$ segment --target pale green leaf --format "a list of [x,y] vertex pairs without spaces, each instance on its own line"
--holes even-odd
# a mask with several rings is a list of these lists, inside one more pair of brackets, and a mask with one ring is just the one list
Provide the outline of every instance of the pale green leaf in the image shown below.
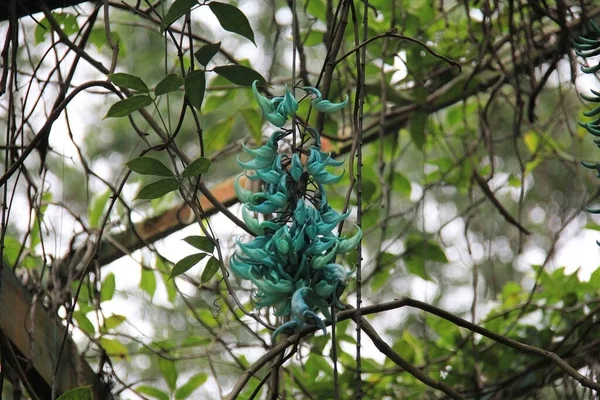
[[208,237],[202,236],[189,236],[183,239],[184,241],[197,249],[211,254],[214,250],[214,245],[212,241]]
[[131,97],[117,102],[112,105],[103,119],[121,117],[127,116],[136,111],[151,104],[152,104],[152,100],[149,96],[145,95],[136,95]]
[[93,400],[93,394],[91,390],[91,386],[83,386],[67,391],[57,398],[57,400]]
[[208,375],[204,373],[200,373],[193,376],[182,386],[177,389],[175,393],[175,399],[180,400],[187,399],[193,392],[206,382],[208,378]]
[[212,162],[208,159],[203,157],[199,157],[199,158],[195,160],[186,167],[182,174],[183,178],[198,176],[209,171]]
[[253,31],[246,16],[236,7],[232,5],[213,1],[207,4],[218,20],[223,29],[227,31],[239,34],[245,37],[256,45]]
[[125,73],[115,73],[113,74],[109,74],[108,76],[111,82],[115,85],[121,87],[143,92],[148,93],[149,89],[143,80],[139,77],[131,74]]
[[184,83],[184,79],[178,75],[173,73],[168,75],[160,81],[157,85],[155,89],[155,95],[158,96],[178,90]]
[[201,283],[203,284],[208,282],[219,270],[221,265],[219,261],[219,260],[214,257],[211,257],[208,261],[205,267],[201,276]]
[[197,253],[185,257],[175,264],[171,272],[169,277],[170,279],[184,273],[194,266],[204,258],[208,255],[205,253]]
[[161,197],[168,193],[179,189],[180,183],[176,180],[172,178],[166,178],[168,179],[163,179],[145,186],[142,188],[136,197],[136,199],[153,199]]
[[133,171],[143,175],[149,175],[169,177],[173,175],[171,171],[160,161],[156,159],[149,157],[141,157],[130,160],[125,164]]
[[115,282],[115,276],[113,273],[109,273],[106,277],[102,283],[100,294],[100,298],[101,302],[108,301],[112,299],[114,295],[116,283]]
[[169,8],[167,12],[163,18],[160,24],[160,28],[161,32],[168,28],[171,24],[184,15],[194,7],[198,4],[196,0],[175,0]]
[[185,94],[189,101],[191,105],[197,109],[200,109],[204,98],[206,82],[204,71],[193,71],[185,77],[184,86]]

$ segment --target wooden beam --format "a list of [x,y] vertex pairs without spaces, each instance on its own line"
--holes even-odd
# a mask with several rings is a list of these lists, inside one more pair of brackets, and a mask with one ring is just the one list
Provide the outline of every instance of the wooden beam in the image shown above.
[[[0,329],[10,344],[5,343],[5,354],[15,354],[19,365],[14,365],[14,358],[11,366],[14,370],[20,368],[40,399],[50,399],[51,388],[54,371],[65,332],[65,328],[57,317],[51,317],[40,301],[34,301],[32,296],[23,286],[10,267],[3,266],[1,270],[0,291]],[[103,384],[98,376],[79,354],[73,339],[68,335],[61,359],[59,371],[56,377],[58,393],[82,386],[91,386],[95,400],[113,400],[109,389]],[[6,344],[12,347],[6,350]]]

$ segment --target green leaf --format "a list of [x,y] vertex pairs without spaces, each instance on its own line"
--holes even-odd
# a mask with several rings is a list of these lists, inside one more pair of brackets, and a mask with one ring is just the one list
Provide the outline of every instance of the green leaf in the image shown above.
[[443,249],[434,241],[425,239],[417,235],[410,235],[405,242],[406,250],[402,257],[413,256],[418,256],[426,260],[442,263],[447,263],[448,261]]
[[323,44],[323,40],[325,32],[313,30],[311,30],[307,35],[301,33],[301,36],[305,37],[304,38],[304,40],[303,45],[307,47]]
[[115,328],[121,324],[126,320],[126,316],[120,315],[115,314],[105,319],[104,324],[107,330],[113,329]]
[[154,271],[146,268],[142,268],[140,284],[139,285],[140,289],[149,294],[150,298],[152,298],[156,290],[157,285],[156,281],[156,277]]
[[116,73],[110,74],[108,76],[111,82],[117,86],[126,88],[147,93],[149,92],[149,88],[141,78],[137,76],[126,73]]
[[18,240],[11,236],[6,235],[4,239],[3,247],[4,246],[3,252],[3,256],[5,263],[12,267],[14,267],[21,251],[22,244]]
[[427,260],[440,263],[447,263],[448,261],[443,250],[435,241],[427,240],[417,235],[410,235],[406,242],[406,250],[402,256],[409,273],[416,275],[426,280],[431,280],[425,268],[425,263]]
[[[56,21],[65,35],[69,36],[79,31],[79,27],[76,16],[70,13],[52,13],[53,17]],[[43,18],[37,25],[34,34],[34,41],[36,45],[44,41],[47,33],[50,32],[51,28],[50,24],[46,18]]]
[[120,342],[116,340],[103,337],[99,341],[100,344],[104,349],[109,356],[114,356],[122,358],[127,358],[129,355],[128,350],[126,346]]
[[173,280],[169,279],[169,275],[171,268],[168,264],[169,264],[163,257],[157,256],[155,263],[155,267],[158,272],[160,272],[159,276],[164,284],[167,292],[168,302],[173,303],[177,296],[177,291]]
[[193,107],[200,109],[204,98],[206,82],[204,71],[193,71],[185,77],[184,87],[186,96]]
[[528,149],[530,153],[534,154],[540,150],[541,136],[534,131],[529,131],[523,134],[523,140]]
[[159,358],[158,361],[160,371],[167,384],[171,391],[174,391],[176,388],[176,384],[178,375],[176,367],[174,362],[163,358]]
[[137,199],[155,199],[163,196],[168,193],[179,189],[180,183],[176,180],[172,178],[166,178],[168,179],[163,179],[145,186],[141,189],[136,198]]
[[199,157],[199,158],[195,160],[186,167],[182,174],[183,178],[198,176],[204,173],[208,172],[212,162],[208,159],[203,157]]
[[141,385],[137,387],[136,386],[135,391],[145,395],[150,396],[156,399],[161,400],[170,400],[170,399],[169,395],[165,392],[157,388],[145,385]]
[[160,27],[160,31],[162,32],[178,19],[184,15],[189,11],[196,5],[198,4],[196,0],[175,0],[168,10],[161,22]]
[[[89,43],[93,44],[99,50],[103,47],[109,44],[107,39],[106,30],[103,26],[92,29],[88,39]],[[110,33],[111,37],[113,43],[118,43],[119,47],[119,56],[125,56],[124,45],[122,41],[121,43],[120,36],[113,29]]]
[[175,264],[169,276],[169,279],[175,277],[184,273],[194,266],[204,258],[208,255],[205,253],[196,253],[185,257]]
[[403,258],[405,262],[407,270],[410,274],[418,276],[425,280],[430,281],[432,280],[427,272],[425,268],[425,259],[417,255],[412,255]]
[[194,57],[198,60],[198,62],[204,66],[206,66],[211,60],[218,52],[220,50],[221,42],[209,44],[203,46],[197,51],[194,53]]
[[148,157],[139,157],[129,161],[125,164],[133,171],[143,175],[151,175],[168,177],[172,177],[174,175],[172,173],[163,163],[156,159]]
[[168,75],[160,81],[157,85],[155,89],[155,95],[158,96],[178,90],[184,83],[184,80],[178,75],[173,73]]
[[199,250],[209,253],[213,253],[214,249],[214,245],[212,241],[208,237],[202,236],[189,236],[183,239],[187,243]]
[[416,110],[413,114],[410,120],[409,127],[411,138],[413,142],[419,150],[423,150],[426,138],[425,130],[428,117],[428,113],[423,110]]
[[77,323],[77,326],[83,331],[91,335],[94,335],[96,331],[94,326],[91,322],[87,317],[86,314],[80,311],[76,311],[73,313],[73,317]]
[[57,398],[57,400],[93,400],[93,394],[91,390],[91,386],[83,386],[67,391]]
[[107,190],[94,196],[90,203],[88,210],[88,215],[90,227],[95,228],[99,227],[100,222],[103,212],[112,193],[112,189],[107,189]]
[[188,382],[176,390],[175,394],[175,398],[178,400],[186,399],[198,388],[206,382],[208,378],[207,374],[203,373],[199,373],[191,377]]
[[201,282],[202,284],[206,283],[218,272],[220,268],[220,264],[219,260],[214,257],[211,257],[208,261],[201,276]]
[[106,277],[102,283],[101,291],[100,294],[100,298],[101,302],[108,301],[112,299],[114,295],[115,291],[116,284],[115,280],[115,276],[113,273],[109,273]]
[[593,289],[597,291],[600,291],[600,267],[595,269],[595,271],[591,274],[589,282]]
[[218,20],[223,29],[227,31],[239,34],[249,39],[252,43],[256,45],[253,32],[248,20],[241,10],[233,5],[212,1],[208,5],[211,10]]
[[128,116],[135,111],[152,104],[152,100],[149,96],[145,95],[136,95],[131,97],[117,102],[112,105],[103,119],[112,118]]
[[192,336],[187,336],[183,341],[181,345],[183,347],[188,347],[205,346],[213,342],[213,339],[209,338],[210,337]]
[[392,187],[393,191],[398,193],[402,196],[406,198],[410,198],[411,193],[412,189],[411,182],[403,175],[395,171],[393,175]]
[[251,68],[241,65],[227,65],[213,68],[213,71],[233,83],[242,86],[251,86],[254,81],[257,80],[259,81],[259,85],[265,86],[267,85],[266,81],[263,76],[256,71]]
[[333,368],[325,359],[321,354],[311,354],[306,362],[305,367],[306,372],[310,381],[314,381],[321,371],[327,376],[331,376],[333,372]]

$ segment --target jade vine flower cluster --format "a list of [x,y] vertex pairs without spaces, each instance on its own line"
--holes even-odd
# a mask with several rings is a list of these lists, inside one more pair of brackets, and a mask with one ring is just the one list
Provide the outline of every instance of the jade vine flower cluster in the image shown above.
[[[340,297],[346,286],[348,277],[353,272],[334,262],[337,255],[347,253],[356,248],[362,236],[361,228],[350,238],[340,238],[334,231],[339,223],[348,217],[349,212],[340,214],[331,208],[327,201],[324,185],[340,181],[344,173],[337,175],[327,172],[327,167],[340,167],[344,162],[335,160],[321,150],[320,133],[315,129],[307,126],[305,139],[290,155],[279,151],[280,140],[293,132],[287,129],[275,131],[267,142],[256,150],[244,146],[244,151],[251,156],[252,160],[245,162],[238,160],[240,166],[251,172],[246,178],[260,182],[262,191],[255,193],[243,188],[237,179],[235,186],[236,195],[243,204],[242,213],[243,220],[256,237],[249,243],[237,242],[237,249],[230,259],[230,266],[235,275],[242,279],[251,281],[256,287],[254,298],[257,308],[273,307],[275,316],[289,317],[289,321],[277,328],[273,334],[274,339],[281,332],[290,332],[302,328],[305,324],[318,325],[325,333],[325,324],[317,314],[319,310],[326,319],[331,319],[329,308],[333,305],[341,308]],[[284,97],[276,97],[269,100],[258,93],[254,82],[253,92],[267,120],[277,127],[282,127],[290,116],[294,116],[299,104],[287,88]],[[313,106],[324,112],[338,111],[348,102],[335,104],[321,98],[320,92],[315,88],[302,88],[314,94]],[[250,214],[263,214],[260,220]]]
[[[576,54],[586,59],[600,55],[600,38],[590,38],[581,35],[573,44]],[[591,135],[595,136],[594,142],[600,147],[600,105],[594,109],[583,113],[584,117],[597,118],[590,122],[579,122],[579,125],[588,131]],[[583,99],[589,102],[596,103],[600,103],[600,92],[590,89],[592,96],[580,94]],[[589,67],[582,66],[581,69],[585,74],[594,74],[600,71],[600,61],[597,64]],[[590,169],[596,170],[597,175],[600,179],[600,162],[582,162],[583,166]],[[591,34],[597,37],[600,37],[600,27],[590,20]],[[587,211],[594,214],[600,214],[600,208],[591,209],[587,207]]]

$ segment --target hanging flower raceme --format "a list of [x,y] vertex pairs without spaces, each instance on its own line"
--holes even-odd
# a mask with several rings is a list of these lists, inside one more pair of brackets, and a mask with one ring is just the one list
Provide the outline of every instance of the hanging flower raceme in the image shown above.
[[[312,144],[306,148],[302,144],[290,154],[279,152],[279,143],[291,130],[275,131],[264,145],[254,150],[244,146],[244,151],[253,158],[248,162],[237,161],[247,172],[248,179],[260,182],[261,191],[257,193],[244,189],[237,180],[235,186],[236,195],[242,203],[242,217],[247,226],[256,236],[250,243],[237,242],[237,249],[230,259],[230,266],[235,275],[242,279],[250,281],[257,287],[253,295],[257,308],[272,307],[276,316],[289,317],[289,321],[283,324],[274,331],[273,338],[283,331],[295,331],[307,324],[316,325],[325,332],[325,324],[316,312],[321,312],[326,319],[332,319],[329,310],[331,306],[342,307],[340,298],[346,286],[348,277],[353,273],[335,262],[336,256],[347,253],[356,248],[362,238],[362,231],[357,226],[355,235],[348,238],[340,238],[334,231],[339,224],[349,216],[349,212],[340,214],[331,208],[327,201],[324,185],[339,181],[344,174],[331,174],[326,167],[340,167],[344,162],[335,160],[321,150],[320,134],[315,128],[307,127],[306,132]],[[287,88],[284,96],[268,99],[259,93],[255,81],[251,89],[267,120],[277,127],[283,127],[289,116],[293,118],[298,108],[298,102]],[[314,95],[312,106],[323,112],[332,112],[341,109],[348,101],[335,104],[321,98],[321,93],[315,88],[305,86],[304,90]],[[251,214],[262,214],[263,218],[257,218]]]
[[[590,30],[589,35],[594,37],[581,36],[572,43],[575,50],[576,54],[586,59],[600,55],[600,27],[590,20]],[[597,118],[589,122],[579,122],[579,125],[588,131],[591,135],[595,136],[594,142],[600,149],[600,105],[594,109],[583,113],[584,117]],[[589,102],[596,103],[600,103],[600,92],[590,89],[592,96],[580,94],[583,99]],[[600,71],[600,62],[596,64],[588,67],[581,66],[581,71],[587,74],[594,74]],[[600,179],[600,162],[582,162],[583,166],[590,169],[596,170],[597,175]],[[600,214],[600,208],[587,208],[587,211],[594,214]]]

